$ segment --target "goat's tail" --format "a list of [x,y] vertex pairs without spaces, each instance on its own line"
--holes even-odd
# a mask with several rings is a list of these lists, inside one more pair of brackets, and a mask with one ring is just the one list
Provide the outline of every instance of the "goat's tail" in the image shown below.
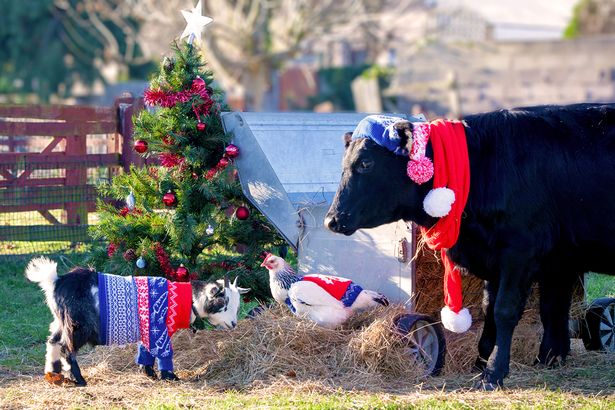
[[73,345],[72,338],[74,330],[74,324],[70,315],[66,310],[66,306],[62,305],[58,306],[54,299],[54,295],[55,283],[58,278],[57,269],[57,263],[46,257],[41,256],[31,260],[27,266],[25,272],[27,279],[38,284],[42,288],[46,295],[48,305],[54,316],[59,323],[60,339],[60,345],[69,352],[73,352]]
[[57,263],[45,257],[38,257],[31,260],[26,268],[25,273],[28,280],[38,283],[40,287],[44,290],[48,297],[53,295],[54,285],[58,277],[57,272]]

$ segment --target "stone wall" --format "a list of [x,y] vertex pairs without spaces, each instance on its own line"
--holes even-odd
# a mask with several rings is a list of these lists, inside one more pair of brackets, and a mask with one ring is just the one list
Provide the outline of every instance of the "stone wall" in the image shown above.
[[390,88],[385,93],[389,96],[398,96],[400,110],[409,111],[413,104],[420,104],[437,115],[457,114],[451,104],[458,96],[461,114],[527,105],[548,104],[564,104],[580,102],[615,102],[615,36],[604,36],[562,41],[466,45],[432,44],[416,50],[409,50],[400,57],[397,73]]

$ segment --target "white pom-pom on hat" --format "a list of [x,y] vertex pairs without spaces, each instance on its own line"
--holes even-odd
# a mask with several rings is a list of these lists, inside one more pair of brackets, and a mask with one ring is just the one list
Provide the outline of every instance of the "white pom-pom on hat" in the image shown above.
[[457,333],[462,333],[467,331],[471,327],[472,323],[472,318],[467,308],[462,308],[457,314],[447,306],[444,306],[441,311],[441,318],[443,326],[448,330]]
[[444,187],[440,187],[432,190],[427,194],[423,202],[423,208],[427,214],[433,217],[444,217],[451,211],[452,205],[455,201],[455,193],[451,189]]

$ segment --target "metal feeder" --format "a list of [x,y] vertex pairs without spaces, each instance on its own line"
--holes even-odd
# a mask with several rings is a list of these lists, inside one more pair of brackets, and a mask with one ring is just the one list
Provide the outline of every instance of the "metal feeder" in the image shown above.
[[[366,288],[378,291],[387,296],[392,302],[405,304],[409,313],[397,319],[397,327],[406,337],[408,353],[424,363],[430,374],[437,374],[443,366],[445,345],[441,327],[428,316],[413,313],[413,296],[415,292],[415,272],[412,257],[414,253],[414,227],[401,221],[371,229],[363,229],[348,237],[330,232],[324,227],[323,220],[337,189],[341,173],[341,164],[344,151],[343,133],[352,131],[365,114],[349,113],[334,114],[298,113],[252,113],[230,112],[221,115],[226,133],[232,133],[235,143],[243,153],[235,160],[243,191],[248,200],[267,217],[298,255],[298,269],[301,274],[318,273],[340,276],[352,279]],[[390,114],[413,121],[425,121],[424,116],[412,117],[396,114]]]

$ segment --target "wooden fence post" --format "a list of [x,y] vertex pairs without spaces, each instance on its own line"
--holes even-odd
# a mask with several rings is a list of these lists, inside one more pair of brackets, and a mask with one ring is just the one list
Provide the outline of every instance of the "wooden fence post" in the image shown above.
[[124,97],[116,100],[118,111],[119,131],[122,136],[122,157],[121,161],[125,172],[130,171],[130,165],[133,164],[138,167],[145,165],[145,160],[139,155],[135,154],[133,147],[134,143],[133,138],[134,127],[133,120],[133,116],[143,108],[143,104],[140,98],[131,97],[129,98]]
[[[68,225],[88,225],[88,212],[86,203],[80,203],[70,202],[65,204]],[[71,167],[66,167],[66,186],[81,186],[84,190],[87,183],[87,168],[79,166],[79,164],[75,164]],[[87,152],[87,135],[66,136],[66,155],[76,155],[83,156],[85,161]]]

